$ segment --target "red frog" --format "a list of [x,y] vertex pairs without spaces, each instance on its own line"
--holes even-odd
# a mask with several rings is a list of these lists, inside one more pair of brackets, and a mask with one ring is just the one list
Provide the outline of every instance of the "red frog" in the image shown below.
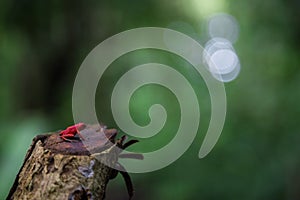
[[68,128],[64,130],[59,133],[61,138],[65,141],[70,141],[68,142],[72,141],[69,139],[74,139],[74,138],[77,133],[80,137],[80,135],[79,131],[83,130],[86,126],[84,123],[79,123],[68,127],[66,127]]

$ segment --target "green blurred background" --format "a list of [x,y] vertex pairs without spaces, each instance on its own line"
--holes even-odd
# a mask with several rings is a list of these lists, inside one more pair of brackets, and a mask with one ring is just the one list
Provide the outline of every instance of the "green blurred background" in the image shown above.
[[[236,80],[226,84],[228,107],[226,123],[220,139],[211,153],[203,159],[198,159],[198,152],[209,123],[210,113],[210,102],[208,93],[203,80],[187,62],[170,53],[156,50],[143,50],[129,53],[119,58],[109,67],[99,85],[96,98],[98,115],[101,121],[111,127],[117,127],[110,110],[110,96],[115,83],[124,72],[136,65],[149,62],[163,63],[173,67],[184,75],[193,86],[198,97],[201,110],[201,121],[197,136],[190,148],[181,158],[166,168],[150,173],[132,175],[136,191],[135,199],[300,199],[300,137],[298,125],[300,90],[299,56],[300,32],[300,2],[296,0],[239,1],[213,0],[164,0],[144,1],[140,0],[98,1],[75,1],[2,0],[0,4],[0,133],[0,200],[5,198],[23,161],[24,156],[34,135],[65,128],[73,123],[71,105],[73,84],[77,71],[86,55],[98,44],[110,36],[129,29],[146,26],[169,27],[186,33],[204,45],[207,40],[203,26],[207,17],[212,14],[220,12],[227,13],[235,17],[240,27],[239,39],[234,45],[241,63],[241,72]],[[149,123],[148,110],[153,103],[159,103],[165,106],[169,117],[166,125],[158,135],[148,140],[144,138],[135,148],[141,151],[150,151],[161,147],[173,138],[180,120],[179,105],[174,95],[168,90],[157,85],[147,85],[135,92],[130,103],[131,114],[136,123],[143,125]],[[125,184],[120,176],[108,184],[107,199],[127,199]]]

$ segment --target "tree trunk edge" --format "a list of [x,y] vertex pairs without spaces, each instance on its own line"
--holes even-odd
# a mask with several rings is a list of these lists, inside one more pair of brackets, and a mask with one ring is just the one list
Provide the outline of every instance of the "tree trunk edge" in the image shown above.
[[44,141],[51,135],[40,135],[33,139],[33,142],[26,155],[22,166],[9,193],[7,200],[16,199],[98,199],[104,199],[106,187],[112,173],[112,169],[103,164],[94,157],[90,155],[86,155],[86,151],[81,155],[67,155],[51,151],[51,150],[44,148]]

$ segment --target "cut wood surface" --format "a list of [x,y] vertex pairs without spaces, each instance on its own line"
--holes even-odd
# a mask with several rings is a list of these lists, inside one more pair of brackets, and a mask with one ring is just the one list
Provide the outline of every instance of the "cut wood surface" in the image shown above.
[[[50,200],[65,199],[104,199],[105,195],[106,186],[110,178],[115,177],[116,171],[102,163],[92,155],[90,150],[95,153],[100,153],[102,157],[113,164],[117,162],[119,151],[114,151],[115,146],[107,143],[107,138],[115,144],[116,129],[107,129],[99,125],[88,125],[83,132],[86,140],[83,144],[81,136],[71,142],[65,141],[60,137],[59,132],[56,132],[45,135],[39,135],[34,138],[31,146],[27,153],[23,164],[8,195],[7,199],[46,199]],[[128,191],[132,197],[132,185],[129,177]],[[101,132],[106,134],[99,134]]]

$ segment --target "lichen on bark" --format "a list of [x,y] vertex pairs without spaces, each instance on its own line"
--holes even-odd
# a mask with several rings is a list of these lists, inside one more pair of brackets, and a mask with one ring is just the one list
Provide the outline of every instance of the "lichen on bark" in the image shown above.
[[[46,135],[41,135],[34,139],[31,147],[28,151],[23,164],[17,176],[14,184],[7,199],[47,199],[51,200],[64,199],[104,199],[105,195],[106,186],[112,175],[115,171],[102,163],[92,155],[88,151],[80,140],[73,142],[66,142],[61,140],[58,132]],[[116,153],[111,146],[106,146],[105,142],[99,140],[92,144],[104,157],[104,159],[114,159],[109,161],[113,163],[117,162],[117,155],[109,155]],[[114,129],[100,129],[105,131],[106,137],[117,131]],[[98,134],[95,126],[89,126],[91,133],[89,134]]]

